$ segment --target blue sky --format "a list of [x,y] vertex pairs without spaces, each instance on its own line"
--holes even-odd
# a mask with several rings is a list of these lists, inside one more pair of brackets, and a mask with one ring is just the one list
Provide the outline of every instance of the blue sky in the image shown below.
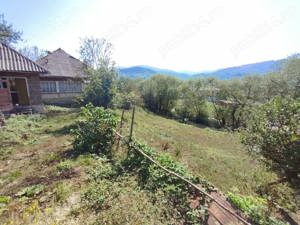
[[36,45],[41,48],[52,51],[60,47],[76,57],[80,56],[78,52],[80,37],[90,36],[109,39],[114,47],[114,59],[118,66],[147,65],[178,70],[203,71],[266,60],[283,58],[293,53],[300,52],[300,0],[225,0],[127,0],[38,0],[0,0],[0,13],[4,13],[6,19],[18,29],[23,31],[23,38],[28,45]]

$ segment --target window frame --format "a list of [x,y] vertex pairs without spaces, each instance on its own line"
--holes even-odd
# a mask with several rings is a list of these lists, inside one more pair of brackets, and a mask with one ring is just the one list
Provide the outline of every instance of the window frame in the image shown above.
[[[56,81],[40,81],[40,89],[42,94],[49,94],[58,93],[57,86],[57,85]],[[48,90],[45,90],[43,86],[44,85],[48,85],[46,89]],[[50,84],[52,85],[49,85]]]

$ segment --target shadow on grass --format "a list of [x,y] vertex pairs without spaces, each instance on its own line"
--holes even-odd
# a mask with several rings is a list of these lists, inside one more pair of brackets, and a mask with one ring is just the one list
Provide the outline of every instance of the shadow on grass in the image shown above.
[[71,130],[76,128],[78,126],[75,124],[69,124],[71,125],[67,125],[63,127],[50,132],[53,136],[58,137],[58,136],[67,135],[71,133]]

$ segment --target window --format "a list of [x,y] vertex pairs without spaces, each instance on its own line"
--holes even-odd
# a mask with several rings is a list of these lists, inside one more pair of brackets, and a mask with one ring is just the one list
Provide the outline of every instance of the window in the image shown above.
[[57,91],[56,82],[54,81],[41,81],[40,84],[41,88],[41,92],[44,93],[56,93]]
[[59,81],[59,91],[62,93],[71,93],[82,92],[82,83],[79,81]]
[[1,78],[0,81],[0,89],[8,88],[7,87],[7,79],[5,78]]

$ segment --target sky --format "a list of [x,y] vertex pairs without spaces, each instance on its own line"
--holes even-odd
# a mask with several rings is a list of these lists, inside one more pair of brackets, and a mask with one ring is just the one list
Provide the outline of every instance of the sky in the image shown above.
[[16,29],[23,31],[24,42],[20,45],[35,45],[42,49],[46,49],[52,51],[61,48],[75,57],[79,57],[79,50],[80,39],[85,37],[104,38],[113,43],[113,58],[118,66],[147,65],[181,71],[205,71],[257,62],[267,60],[280,59],[300,51],[300,0],[294,0],[165,0],[29,0],[0,0],[0,13],[3,13],[7,21],[13,24]]

